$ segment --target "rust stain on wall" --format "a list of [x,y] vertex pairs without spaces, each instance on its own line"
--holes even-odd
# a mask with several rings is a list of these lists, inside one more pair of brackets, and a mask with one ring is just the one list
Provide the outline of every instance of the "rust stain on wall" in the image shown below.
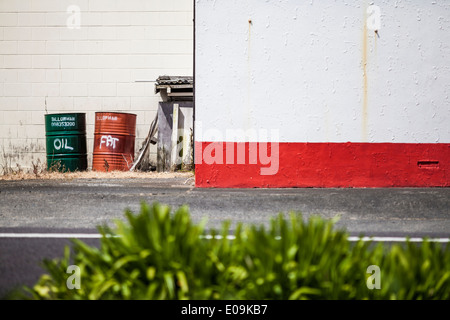
[[247,70],[248,74],[247,87],[247,102],[246,115],[246,119],[245,123],[246,129],[250,129],[251,128],[251,124],[250,120],[252,115],[251,112],[251,88],[252,76],[251,55],[251,35],[252,21],[250,18],[248,21],[248,39],[247,60]]
[[248,22],[248,43],[247,54],[248,80],[248,88],[250,91],[251,73],[251,32],[252,20],[249,19]]
[[367,71],[368,55],[367,51],[368,43],[367,30],[366,19],[366,15],[364,16],[363,39],[362,56],[363,78],[363,95],[362,118],[362,141],[367,143],[367,137],[368,127],[367,129],[368,121],[368,78]]

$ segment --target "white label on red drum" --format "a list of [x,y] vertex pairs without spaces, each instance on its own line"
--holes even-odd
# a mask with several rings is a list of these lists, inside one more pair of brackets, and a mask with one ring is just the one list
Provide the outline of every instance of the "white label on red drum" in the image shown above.
[[117,121],[118,117],[117,116],[107,115],[103,115],[101,116],[97,116],[97,120],[102,121],[109,120],[113,121]]

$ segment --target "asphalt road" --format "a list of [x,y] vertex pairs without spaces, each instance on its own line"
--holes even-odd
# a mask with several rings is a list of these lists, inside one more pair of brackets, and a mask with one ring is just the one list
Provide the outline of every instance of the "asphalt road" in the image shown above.
[[[450,188],[342,189],[317,189],[313,188],[279,189],[195,189],[191,181],[184,178],[166,179],[95,179],[0,181],[0,298],[17,286],[34,284],[43,270],[39,265],[43,258],[61,257],[65,245],[70,244],[68,238],[49,238],[49,234],[61,233],[76,234],[95,234],[97,226],[103,224],[113,225],[113,219],[124,219],[124,212],[126,208],[138,213],[141,201],[151,202],[158,201],[176,208],[184,204],[189,205],[193,221],[199,221],[206,216],[208,228],[220,228],[224,220],[230,220],[233,226],[238,222],[253,224],[268,224],[270,219],[279,212],[300,211],[306,218],[315,213],[326,218],[341,217],[335,228],[344,228],[353,236],[414,237],[448,238],[450,234]],[[82,239],[90,244],[97,245],[99,239]],[[28,236],[16,238],[18,234]]]

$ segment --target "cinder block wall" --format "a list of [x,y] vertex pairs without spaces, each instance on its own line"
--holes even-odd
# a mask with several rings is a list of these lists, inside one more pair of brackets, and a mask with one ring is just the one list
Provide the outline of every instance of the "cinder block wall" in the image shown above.
[[[28,168],[39,159],[43,164],[46,160],[44,114],[64,112],[86,112],[87,121],[88,163],[91,168],[95,111],[113,111],[137,113],[136,152],[148,133],[148,128],[155,116],[160,96],[154,93],[154,82],[140,82],[140,80],[155,81],[159,75],[193,75],[193,4],[191,0],[0,0],[0,173],[5,166]],[[156,161],[156,147],[152,146],[150,157],[152,162]]]

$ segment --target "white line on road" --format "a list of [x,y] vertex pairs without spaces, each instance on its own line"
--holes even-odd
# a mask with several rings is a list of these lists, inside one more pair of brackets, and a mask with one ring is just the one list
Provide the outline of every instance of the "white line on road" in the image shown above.
[[[352,242],[356,242],[360,240],[364,242],[374,241],[375,242],[405,242],[408,240],[411,242],[422,242],[426,239],[415,237],[416,238],[396,237],[363,237],[349,236],[348,241]],[[432,242],[446,243],[450,242],[450,238],[428,238],[427,241]],[[212,235],[207,235],[202,238],[208,239],[212,239],[213,237]],[[226,239],[234,240],[236,236],[230,235]],[[219,235],[213,236],[217,239],[222,239],[223,237]],[[275,239],[280,240],[282,237],[275,237]]]
[[[68,239],[72,238],[85,239],[97,239],[102,238],[102,234],[90,233],[0,233],[0,238],[63,238]],[[414,237],[410,238],[404,237],[384,237],[380,236],[368,237],[361,237],[352,236],[348,237],[348,241],[355,242],[361,240],[365,242],[371,241],[378,242],[405,242],[408,240],[411,242],[421,242],[425,241],[425,238]],[[431,242],[448,243],[450,242],[450,238],[426,238],[427,241]],[[213,237],[212,235],[206,235],[201,237],[205,239],[212,239]],[[236,236],[232,235],[228,235],[226,238],[230,240],[234,240]],[[213,238],[221,240],[223,238],[221,235],[217,235]],[[276,237],[276,239],[280,239],[280,237]]]
[[[409,242],[422,242],[426,240],[425,239],[416,237],[412,238],[400,237],[376,237],[378,236],[370,237],[356,237],[352,236],[354,237],[348,237],[348,240],[354,242],[361,240],[365,242],[371,241],[378,242],[405,242],[409,239]],[[450,238],[428,238],[430,239],[426,239],[427,241],[432,242],[446,243],[450,242]]]
[[101,234],[97,234],[77,233],[0,233],[0,238],[55,238],[101,238],[102,236]]

